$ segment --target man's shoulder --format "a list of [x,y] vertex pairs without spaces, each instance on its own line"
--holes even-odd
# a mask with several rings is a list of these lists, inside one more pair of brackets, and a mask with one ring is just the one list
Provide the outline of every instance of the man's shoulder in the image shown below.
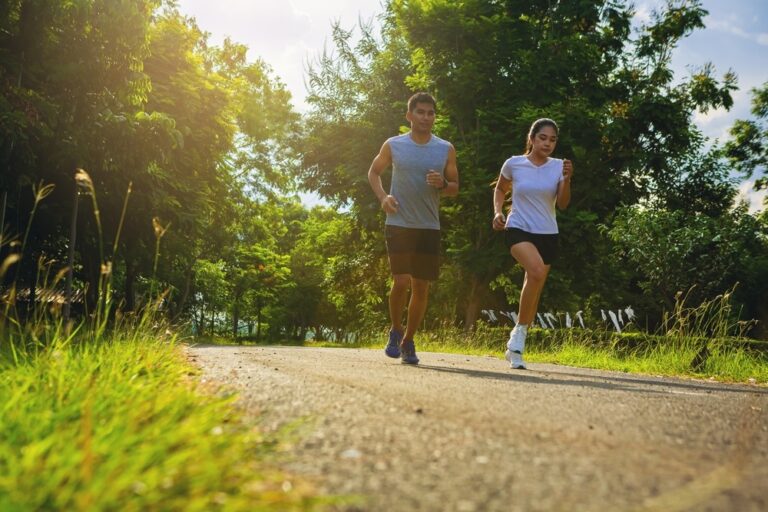
[[433,134],[432,137],[432,142],[437,144],[442,145],[449,147],[453,147],[452,143]]
[[410,135],[409,133],[406,133],[394,136],[388,138],[388,139],[384,142],[391,145],[405,142],[406,143],[410,141]]

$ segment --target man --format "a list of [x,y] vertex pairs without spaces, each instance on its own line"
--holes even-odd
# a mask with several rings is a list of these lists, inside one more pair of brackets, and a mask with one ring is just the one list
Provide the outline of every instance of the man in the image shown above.
[[[429,284],[438,278],[440,246],[439,196],[456,196],[459,189],[455,147],[432,134],[437,104],[432,96],[424,92],[415,94],[409,99],[406,117],[410,124],[410,132],[386,140],[368,170],[368,180],[386,215],[385,236],[393,282],[389,297],[391,327],[385,353],[388,357],[399,358],[406,364],[418,364],[414,341],[414,336],[424,316],[427,307]],[[391,166],[392,170],[390,194],[382,188],[381,173]],[[407,326],[404,330],[402,322],[409,286],[412,294],[408,303]]]

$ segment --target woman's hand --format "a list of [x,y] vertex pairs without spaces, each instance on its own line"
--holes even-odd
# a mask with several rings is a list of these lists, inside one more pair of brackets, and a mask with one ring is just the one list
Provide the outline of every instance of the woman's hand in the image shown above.
[[506,219],[503,213],[495,213],[492,223],[493,230],[501,231],[505,229]]
[[573,174],[573,162],[567,159],[563,159],[563,179],[566,181],[570,181],[571,178]]

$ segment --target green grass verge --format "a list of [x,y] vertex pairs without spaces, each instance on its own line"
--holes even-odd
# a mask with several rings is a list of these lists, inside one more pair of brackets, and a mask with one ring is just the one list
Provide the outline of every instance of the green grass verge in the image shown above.
[[274,456],[282,440],[263,438],[255,428],[247,426],[233,404],[234,396],[220,389],[205,389],[184,356],[182,347],[174,342],[134,333],[97,342],[55,343],[49,348],[11,351],[7,339],[0,348],[0,511],[51,510],[109,510],[132,511],[161,510],[198,511],[313,510],[323,506],[310,485],[275,469]]

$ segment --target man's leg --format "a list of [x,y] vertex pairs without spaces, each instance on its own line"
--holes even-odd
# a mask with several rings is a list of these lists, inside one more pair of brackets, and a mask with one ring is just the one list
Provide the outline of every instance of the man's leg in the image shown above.
[[411,278],[411,295],[408,307],[408,316],[407,329],[404,338],[406,340],[413,340],[414,335],[421,323],[425,314],[427,306],[430,281],[421,279]]
[[[393,283],[390,291],[389,300],[389,310],[392,328],[402,333],[404,329],[402,323],[403,314],[407,299],[408,289],[412,277],[408,274],[393,274]],[[409,325],[410,323],[410,312],[409,314]]]

